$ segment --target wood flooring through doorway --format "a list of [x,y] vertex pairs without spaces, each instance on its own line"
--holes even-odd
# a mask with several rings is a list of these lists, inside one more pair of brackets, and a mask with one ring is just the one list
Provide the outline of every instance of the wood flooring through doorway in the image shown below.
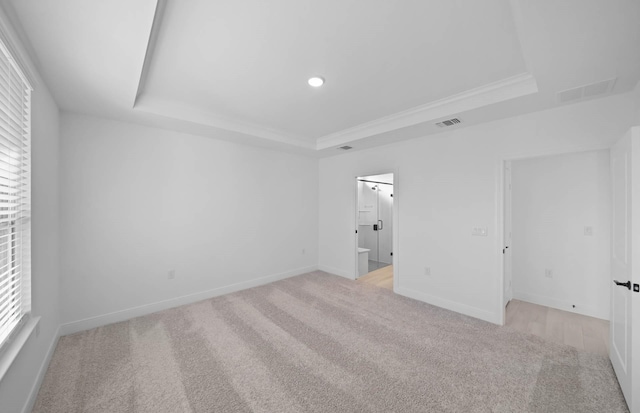
[[[608,357],[609,351],[609,325],[608,321],[517,300],[511,300],[506,310],[506,327],[515,329],[521,332],[535,335],[555,343],[568,345],[583,351]],[[393,266],[387,266],[358,278],[358,282],[370,284],[393,291]]]
[[357,281],[373,285],[391,290],[393,290],[393,268],[392,264],[387,266],[371,272],[357,279]]
[[519,300],[511,300],[507,306],[506,317],[506,326],[525,333],[533,334],[555,343],[568,345],[584,351],[608,357],[609,351],[609,325],[608,321],[543,306]]

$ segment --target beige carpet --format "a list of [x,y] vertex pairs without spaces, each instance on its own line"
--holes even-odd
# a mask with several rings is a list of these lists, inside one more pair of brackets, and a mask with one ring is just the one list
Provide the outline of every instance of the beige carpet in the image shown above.
[[317,272],[61,338],[36,401],[34,412],[380,412],[624,412],[628,411],[608,359],[497,326],[395,295],[392,291]]

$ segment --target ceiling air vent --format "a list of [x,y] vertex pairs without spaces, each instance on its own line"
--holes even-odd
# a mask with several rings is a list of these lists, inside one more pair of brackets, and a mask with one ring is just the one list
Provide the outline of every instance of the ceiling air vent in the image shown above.
[[337,148],[338,149],[344,150],[348,150],[352,149],[352,147],[347,145]]
[[436,123],[437,126],[442,128],[443,127],[447,127],[455,125],[461,123],[461,120],[457,118],[451,118],[453,119],[446,120]]
[[611,92],[615,83],[616,78],[606,80],[597,82],[558,92],[557,97],[558,102],[563,103],[596,96],[605,94]]

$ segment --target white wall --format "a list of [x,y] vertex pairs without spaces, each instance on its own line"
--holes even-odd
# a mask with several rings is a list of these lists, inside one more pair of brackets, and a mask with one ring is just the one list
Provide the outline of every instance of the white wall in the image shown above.
[[34,91],[32,95],[32,287],[32,315],[41,317],[37,330],[31,336],[22,349],[6,375],[0,382],[1,413],[10,413],[19,412],[32,401],[39,385],[40,374],[46,369],[51,351],[57,340],[59,322],[59,163],[58,109],[44,83],[34,84]]
[[[500,323],[503,308],[500,302],[501,280],[501,250],[498,219],[499,203],[498,186],[501,160],[534,155],[553,154],[608,147],[624,133],[633,122],[633,95],[627,94],[599,99],[442,133],[437,135],[320,160],[320,240],[319,263],[321,268],[347,277],[355,273],[355,261],[353,252],[355,223],[354,210],[355,177],[385,171],[395,170],[394,207],[399,213],[399,243],[394,246],[394,262],[399,275],[399,293],[493,322]],[[488,227],[488,237],[471,236],[472,227]],[[427,265],[431,270],[431,276],[426,276],[424,269]]]
[[29,69],[33,88],[32,99],[31,141],[32,147],[31,195],[32,209],[31,234],[31,292],[32,316],[41,318],[34,332],[32,332],[5,375],[0,381],[0,412],[5,413],[29,412],[57,342],[60,321],[59,288],[59,231],[60,227],[59,214],[59,110],[48,89],[36,71],[25,48],[20,27],[14,27],[15,20],[8,15],[4,4],[0,4],[0,29],[3,39],[23,66]]
[[639,81],[636,86],[633,93],[634,93],[635,113],[635,125],[640,125],[640,81]]
[[[61,122],[61,219],[62,317],[64,334],[149,312],[314,269],[317,265],[318,161],[314,159],[202,137],[86,116],[64,113]],[[175,268],[175,279],[169,280],[166,273]]]
[[[513,215],[512,240],[513,286],[514,298],[609,320],[610,304],[610,261],[611,187],[608,150],[521,160],[512,162],[512,195]],[[585,236],[585,227],[593,228],[593,235]],[[544,273],[551,269],[551,278]]]

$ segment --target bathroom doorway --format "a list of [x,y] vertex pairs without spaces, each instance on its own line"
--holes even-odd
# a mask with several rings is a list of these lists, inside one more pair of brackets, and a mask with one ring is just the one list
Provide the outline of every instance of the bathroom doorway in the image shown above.
[[376,284],[392,289],[393,283],[393,194],[394,190],[393,179],[393,173],[357,177],[357,230],[358,266],[357,279],[369,280]]

